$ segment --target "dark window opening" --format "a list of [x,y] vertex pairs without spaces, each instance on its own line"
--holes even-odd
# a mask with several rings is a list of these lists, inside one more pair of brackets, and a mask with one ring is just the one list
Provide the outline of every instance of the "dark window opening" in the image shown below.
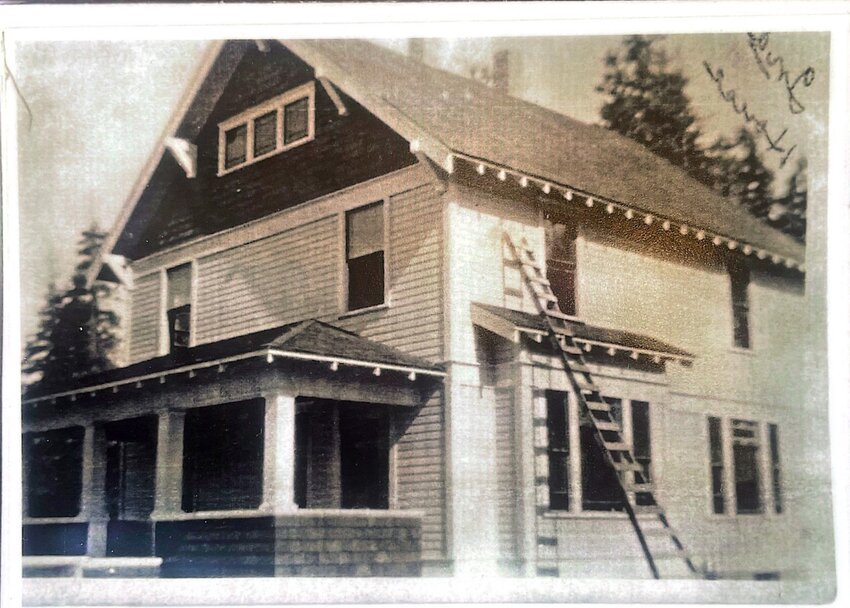
[[69,428],[33,433],[25,433],[23,437],[23,446],[25,470],[27,477],[26,511],[29,517],[73,517],[79,514],[81,506],[83,443],[85,431],[83,427],[71,427]]
[[305,400],[300,403],[301,410],[296,414],[295,501],[299,508],[389,509],[390,428],[390,411],[384,405],[316,400]]
[[167,270],[167,293],[166,306],[169,337],[169,353],[177,349],[184,349],[190,347],[191,323],[191,287],[192,271],[191,264],[184,264]]
[[[644,472],[641,476],[644,483],[652,482],[651,473],[651,464],[652,458],[651,449],[650,416],[649,403],[641,401],[631,401],[632,430],[632,442],[633,454],[637,462],[642,465]],[[652,496],[647,493],[637,493],[635,498],[638,505],[645,505],[652,504]]]
[[546,274],[554,294],[558,299],[559,305],[562,312],[569,315],[576,315],[576,274],[577,264],[576,247],[577,231],[574,225],[547,223],[546,238]]
[[[580,423],[581,449],[582,491],[582,510],[601,511],[620,511],[624,509],[622,491],[619,480],[615,471],[608,463],[604,450],[597,442],[593,425],[585,413],[582,413]],[[604,398],[611,408],[611,415],[612,419],[622,424],[622,403],[620,399]]]
[[781,483],[781,475],[779,451],[779,446],[778,429],[776,424],[769,424],[769,432],[771,467],[774,507],[775,513],[780,514],[783,512],[783,503]]
[[111,520],[146,520],[154,508],[157,431],[157,417],[150,416],[109,423],[105,425],[106,453],[106,493],[107,510]]
[[734,346],[741,348],[749,349],[751,344],[750,339],[748,290],[750,281],[750,271],[745,265],[736,265],[730,269]]
[[546,395],[547,403],[547,425],[549,473],[548,479],[549,489],[549,505],[551,510],[569,510],[569,404],[567,392],[547,391]]
[[247,158],[247,123],[236,127],[225,132],[225,151],[224,168],[228,169],[246,162]]
[[346,509],[387,509],[389,505],[388,483],[389,477],[389,426],[387,417],[370,416],[359,409],[350,412],[345,408],[341,408],[339,425],[340,435],[340,466],[341,508]]
[[265,409],[263,400],[257,400],[190,409],[186,413],[184,435],[184,449],[183,510],[188,512],[208,510],[243,509],[258,508],[262,498],[264,415]]
[[711,468],[712,499],[713,511],[716,514],[723,514],[725,510],[724,485],[723,479],[724,475],[723,451],[720,419],[716,417],[708,417],[709,433],[710,464]]
[[284,109],[284,146],[308,136],[309,132],[309,121],[308,116],[309,106],[308,99],[306,97],[286,105]]
[[277,121],[278,111],[274,110],[258,117],[254,121],[253,153],[255,157],[261,156],[273,151],[277,148]]
[[759,465],[758,450],[760,449],[756,423],[739,420],[732,420],[732,426],[733,432],[732,443],[734,466],[736,498],[736,509],[739,514],[747,514],[760,513],[762,509],[760,494]]
[[348,310],[355,310],[383,304],[385,299],[384,252],[385,229],[382,203],[376,203],[350,211],[346,215],[346,256],[348,275]]

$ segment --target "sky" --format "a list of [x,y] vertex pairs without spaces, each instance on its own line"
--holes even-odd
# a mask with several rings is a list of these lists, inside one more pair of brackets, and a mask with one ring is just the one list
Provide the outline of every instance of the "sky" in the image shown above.
[[[142,167],[154,149],[207,43],[197,41],[129,41],[121,42],[31,41],[17,44],[12,70],[25,103],[19,103],[19,166],[22,315],[22,340],[26,340],[37,328],[38,314],[51,281],[61,287],[68,281],[75,264],[75,244],[81,231],[96,221],[103,229],[111,228]],[[703,131],[711,136],[732,134],[744,121],[719,94],[717,84],[705,70],[704,61],[725,71],[724,90],[734,89],[758,117],[769,121],[768,131],[775,137],[787,127],[783,143],[798,144],[794,157],[779,171],[779,153],[765,153],[767,164],[779,172],[780,190],[798,156],[825,153],[829,38],[822,34],[783,33],[771,35],[765,50],[782,57],[791,83],[807,68],[815,70],[808,87],[799,82],[792,92],[806,110],[796,113],[790,110],[788,92],[777,66],[768,69],[770,80],[762,73],[744,34],[667,36],[663,43],[673,63],[690,80],[687,89]],[[605,51],[618,46],[621,37],[568,36],[551,38],[433,39],[426,43],[425,61],[433,66],[467,75],[472,66],[486,64],[495,50],[508,49],[511,60],[511,93],[586,122],[598,122],[603,97],[593,89],[601,80]],[[404,40],[388,40],[381,43],[403,52],[408,43]]]

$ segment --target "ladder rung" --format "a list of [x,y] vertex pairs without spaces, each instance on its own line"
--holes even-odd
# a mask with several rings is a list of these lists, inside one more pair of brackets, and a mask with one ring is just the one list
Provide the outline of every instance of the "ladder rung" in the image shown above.
[[640,493],[654,493],[655,489],[654,484],[648,483],[626,483],[626,490],[631,492]]
[[610,412],[610,406],[602,400],[595,400],[585,399],[585,402],[589,410],[599,411]]
[[551,284],[549,280],[544,276],[535,274],[528,277],[528,280],[533,283],[549,287]]
[[561,350],[566,353],[575,356],[580,356],[583,354],[582,350],[578,347],[574,345],[563,343],[561,343]]
[[558,301],[557,297],[550,291],[543,291],[536,295],[537,298],[546,302],[553,303],[557,303]]
[[559,310],[547,310],[546,313],[549,317],[556,318],[561,320],[574,321],[573,317],[564,313]]
[[605,421],[594,421],[597,428],[601,431],[610,431],[621,432],[621,428],[619,424],[615,422]]
[[671,528],[659,527],[655,528],[651,528],[645,529],[642,526],[641,531],[645,536],[656,537],[669,537],[671,538],[676,535],[675,531]]
[[[573,337],[575,334],[574,330],[570,327],[563,326],[559,325],[553,325],[552,329],[555,334],[566,336]],[[547,315],[548,314],[553,311],[547,311]]]
[[599,387],[591,382],[586,382],[580,379],[576,379],[576,383],[579,389],[583,392],[592,393],[596,392],[600,392]]
[[653,553],[653,558],[657,560],[660,559],[679,558],[680,559],[690,559],[693,555],[685,549],[671,548],[673,549],[666,549],[658,551]]
[[621,462],[613,462],[612,465],[614,469],[620,472],[627,472],[629,471],[638,472],[643,470],[643,467],[639,463]]
[[610,451],[627,452],[631,451],[630,450],[630,446],[623,442],[611,442],[603,441],[604,447]]
[[569,366],[574,373],[590,374],[590,369],[582,363],[576,362],[570,362]]
[[636,505],[632,507],[636,514],[648,514],[659,515],[664,513],[660,506],[656,505]]

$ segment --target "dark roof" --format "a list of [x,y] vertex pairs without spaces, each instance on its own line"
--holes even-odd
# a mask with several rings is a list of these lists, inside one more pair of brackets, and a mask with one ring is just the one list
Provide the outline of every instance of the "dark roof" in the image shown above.
[[338,359],[344,359],[438,372],[443,372],[443,367],[421,358],[409,355],[397,349],[378,343],[332,325],[316,320],[308,320],[189,348],[177,355],[171,354],[154,358],[123,367],[81,377],[58,386],[54,384],[49,386],[36,384],[26,392],[25,399],[29,399],[133,379],[143,376],[160,374],[183,367],[213,362],[223,359],[270,349]]
[[[577,339],[622,346],[627,348],[664,353],[686,358],[694,358],[693,354],[654,338],[640,334],[623,330],[599,327],[582,323],[572,323],[571,326]],[[473,305],[504,319],[518,328],[524,328],[544,332],[548,330],[545,321],[538,315],[480,303],[474,303]]]
[[427,66],[398,53],[364,41],[339,39],[292,42],[292,47],[331,63],[343,77],[338,85],[345,90],[348,84],[358,92],[348,92],[368,108],[389,106],[453,152],[483,160],[562,185],[715,233],[734,238],[800,262],[804,261],[804,247],[798,242],[754,217],[743,207],[720,195],[632,140],[599,126],[590,125],[528,102],[508,96],[478,82]]

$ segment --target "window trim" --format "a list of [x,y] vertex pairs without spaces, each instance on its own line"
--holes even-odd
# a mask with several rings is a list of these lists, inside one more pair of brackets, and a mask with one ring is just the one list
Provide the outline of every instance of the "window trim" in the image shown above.
[[[741,262],[727,265],[727,273],[729,284],[729,306],[731,325],[731,351],[747,354],[754,352],[754,332],[752,290],[752,271],[749,266]],[[737,312],[741,307],[735,298],[735,283],[743,276],[746,280],[743,291],[745,298],[744,306],[746,310],[745,316],[747,325],[747,346],[738,344],[735,328]]]
[[[567,403],[568,457],[568,509],[553,509],[548,505],[545,516],[551,518],[625,518],[628,514],[624,511],[602,511],[583,508],[583,496],[581,458],[581,426],[580,407],[573,391],[551,390],[544,391],[541,397],[544,402],[544,407],[548,409],[547,392],[567,394]],[[633,402],[646,403],[649,409],[649,440],[651,459],[650,477],[654,476],[652,468],[657,460],[655,441],[656,434],[652,430],[655,409],[651,400],[635,398],[636,399],[606,396],[606,399],[618,399],[621,404],[623,437],[626,444],[633,449]],[[548,435],[547,437],[547,462],[548,458]],[[572,446],[578,446],[577,450]]]
[[184,265],[190,265],[190,285],[189,302],[190,310],[189,321],[190,322],[188,348],[196,345],[197,304],[198,270],[197,257],[168,266],[164,266],[159,269],[160,280],[159,323],[159,356],[171,354],[170,333],[168,314],[168,271]]
[[[704,427],[706,446],[705,450],[707,481],[707,511],[710,517],[724,519],[738,518],[781,517],[785,512],[785,478],[782,462],[781,443],[779,447],[779,478],[782,509],[777,512],[773,481],[773,472],[770,454],[769,431],[771,426],[775,427],[778,435],[780,425],[772,420],[760,420],[733,415],[724,416],[708,413],[706,417],[706,423]],[[755,432],[758,449],[756,464],[759,486],[758,494],[760,505],[759,511],[738,512],[734,456],[733,420],[755,423]],[[721,456],[723,464],[722,493],[724,513],[714,512],[712,486],[712,466],[710,450],[709,418],[715,418],[719,420]]]
[[[386,309],[391,306],[390,247],[390,197],[383,197],[370,201],[357,203],[339,210],[338,215],[340,240],[340,250],[341,282],[339,290],[339,318],[346,318]],[[383,213],[383,246],[384,294],[382,303],[361,308],[352,309],[348,308],[349,294],[349,286],[347,217],[349,213],[375,204],[381,204]]]
[[[219,131],[218,140],[218,168],[217,175],[220,177],[261,161],[293,148],[309,142],[315,139],[315,81],[310,81],[242,112],[218,124]],[[307,136],[286,144],[284,140],[284,113],[286,105],[307,97],[308,102],[307,117]],[[254,121],[273,111],[277,111],[277,120],[275,129],[276,143],[275,148],[258,156],[254,156]],[[247,126],[245,161],[226,168],[226,133],[243,124]]]

